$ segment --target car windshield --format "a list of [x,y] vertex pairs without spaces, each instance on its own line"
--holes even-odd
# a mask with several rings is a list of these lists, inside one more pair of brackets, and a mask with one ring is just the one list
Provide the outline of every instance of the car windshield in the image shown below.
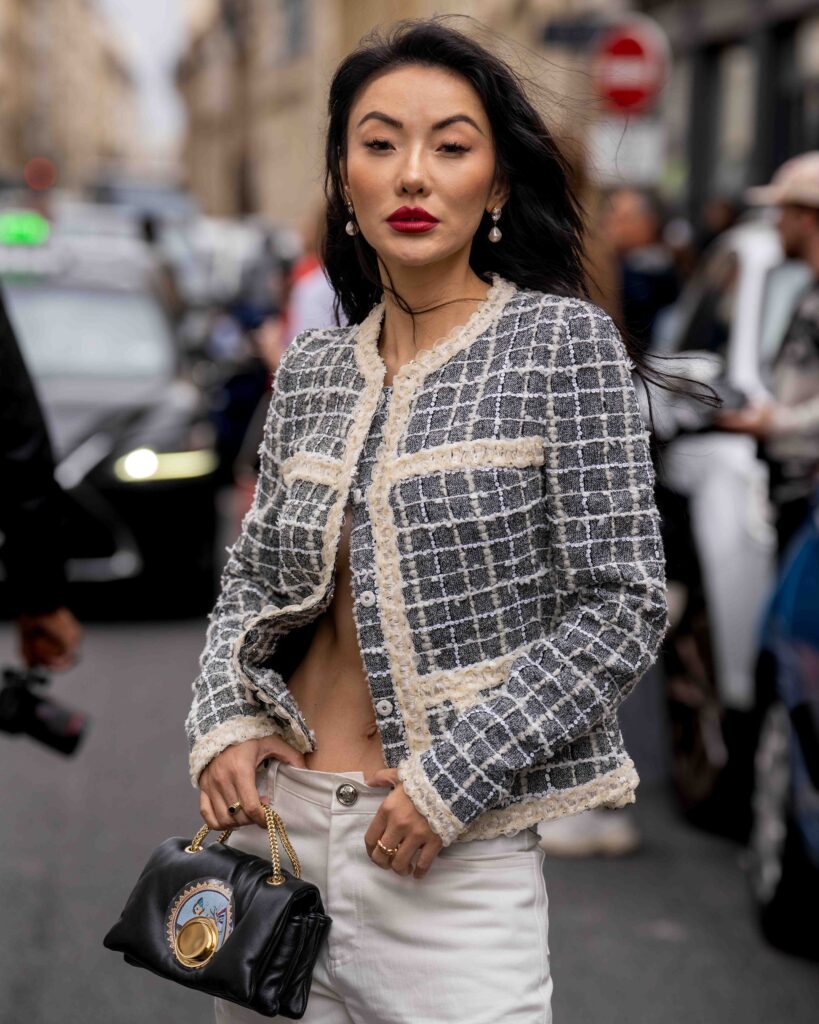
[[27,363],[33,375],[39,378],[143,378],[166,377],[173,373],[175,358],[173,337],[159,305],[150,294],[111,290],[72,288],[49,285],[23,285],[16,283],[3,286],[8,309]]

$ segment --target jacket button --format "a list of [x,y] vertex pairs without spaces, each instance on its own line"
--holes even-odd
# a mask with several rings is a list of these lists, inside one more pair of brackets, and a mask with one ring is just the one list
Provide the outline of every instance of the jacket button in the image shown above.
[[360,596],[360,601],[362,605],[369,607],[375,604],[375,595],[373,591],[369,590],[364,590]]
[[353,491],[353,499],[356,504],[360,504],[363,499],[363,492],[361,488],[357,487]]
[[379,714],[383,716],[387,716],[392,712],[393,708],[392,702],[386,699],[382,699],[377,702],[376,709]]
[[346,783],[338,787],[336,791],[336,795],[340,803],[346,806],[351,806],[358,800],[358,791],[352,784]]

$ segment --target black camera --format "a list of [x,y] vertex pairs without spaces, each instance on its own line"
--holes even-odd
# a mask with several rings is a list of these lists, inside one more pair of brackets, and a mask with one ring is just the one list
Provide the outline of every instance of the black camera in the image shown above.
[[5,668],[3,672],[3,684],[0,690],[0,730],[16,734],[23,733],[61,753],[73,754],[82,740],[88,724],[88,717],[82,713],[64,706],[36,692],[49,684],[51,678],[41,670]]

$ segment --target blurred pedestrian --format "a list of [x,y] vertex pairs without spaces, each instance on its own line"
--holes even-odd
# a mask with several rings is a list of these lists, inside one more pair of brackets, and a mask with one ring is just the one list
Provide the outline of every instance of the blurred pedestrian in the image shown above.
[[154,274],[164,307],[170,318],[175,324],[179,323],[186,309],[186,304],[179,284],[176,266],[166,250],[162,235],[162,226],[158,217],[150,212],[144,212],[140,219],[140,229],[143,240],[150,248],[155,261]]
[[658,198],[650,189],[624,186],[611,191],[602,209],[600,234],[611,248],[618,265],[622,327],[643,353],[650,349],[655,321],[659,312],[672,304],[678,296],[680,288],[679,277],[672,253],[662,239],[664,214]]
[[310,328],[332,326],[336,324],[333,308],[335,294],[319,259],[326,216],[325,204],[321,202],[313,207],[302,225],[303,253],[291,270],[283,343],[285,347],[302,331]]
[[271,373],[275,373],[282,355],[292,340],[300,333],[309,328],[331,326],[336,323],[333,307],[335,295],[319,259],[319,253],[326,214],[323,201],[312,207],[301,227],[302,252],[290,270],[285,281],[283,311],[266,319],[257,332],[257,340],[261,354]]
[[696,248],[700,256],[724,232],[735,225],[743,209],[743,204],[739,199],[728,195],[717,195],[710,198],[705,204],[702,210],[701,225],[696,237]]
[[69,668],[77,659],[82,633],[81,627],[67,606],[63,540],[63,494],[54,478],[53,456],[44,418],[0,293],[0,529],[5,536],[0,556],[5,567],[9,599],[19,632],[20,653],[27,667],[42,666],[57,670]]
[[743,409],[719,411],[715,421],[724,429],[747,433],[759,439],[761,453],[769,464],[771,495],[777,517],[778,547],[781,555],[796,532],[806,520],[819,478],[819,150],[790,159],[777,171],[769,185],[750,189],[746,198],[753,205],[773,205],[779,208],[777,226],[786,258],[803,260],[812,272],[812,278],[800,297],[778,352],[769,370],[772,398],[753,402]]

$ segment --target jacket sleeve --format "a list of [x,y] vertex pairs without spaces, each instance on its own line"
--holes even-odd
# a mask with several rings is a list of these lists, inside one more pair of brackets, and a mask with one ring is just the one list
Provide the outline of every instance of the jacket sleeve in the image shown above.
[[664,560],[648,436],[641,418],[626,348],[611,318],[592,303],[571,299],[556,344],[551,344],[545,434],[544,513],[551,535],[552,578],[557,596],[557,612],[544,628],[544,635],[513,661],[503,682],[483,701],[461,712],[446,734],[402,762],[397,773],[411,799],[447,846],[482,812],[507,804],[516,772],[550,759],[557,749],[579,738],[616,709],[655,659],[667,626]]
[[271,525],[276,523],[281,506],[284,488],[281,477],[283,423],[286,415],[283,381],[298,338],[294,340],[283,355],[274,378],[259,454],[260,466],[252,504],[243,520],[238,538],[227,550],[228,557],[221,575],[219,592],[214,608],[209,615],[204,648],[199,659],[199,672],[192,685],[193,699],[185,724],[189,753],[189,765],[192,784],[197,789],[199,775],[211,760],[230,745],[274,734],[283,735],[283,729],[245,687],[234,664],[234,648],[246,624],[268,606],[281,606],[284,596],[275,592],[276,547],[271,544]]
[[0,528],[4,535],[2,554],[14,614],[38,614],[52,611],[67,603],[64,545],[65,496],[54,478],[54,462],[50,440],[36,393],[3,303],[0,296]]

